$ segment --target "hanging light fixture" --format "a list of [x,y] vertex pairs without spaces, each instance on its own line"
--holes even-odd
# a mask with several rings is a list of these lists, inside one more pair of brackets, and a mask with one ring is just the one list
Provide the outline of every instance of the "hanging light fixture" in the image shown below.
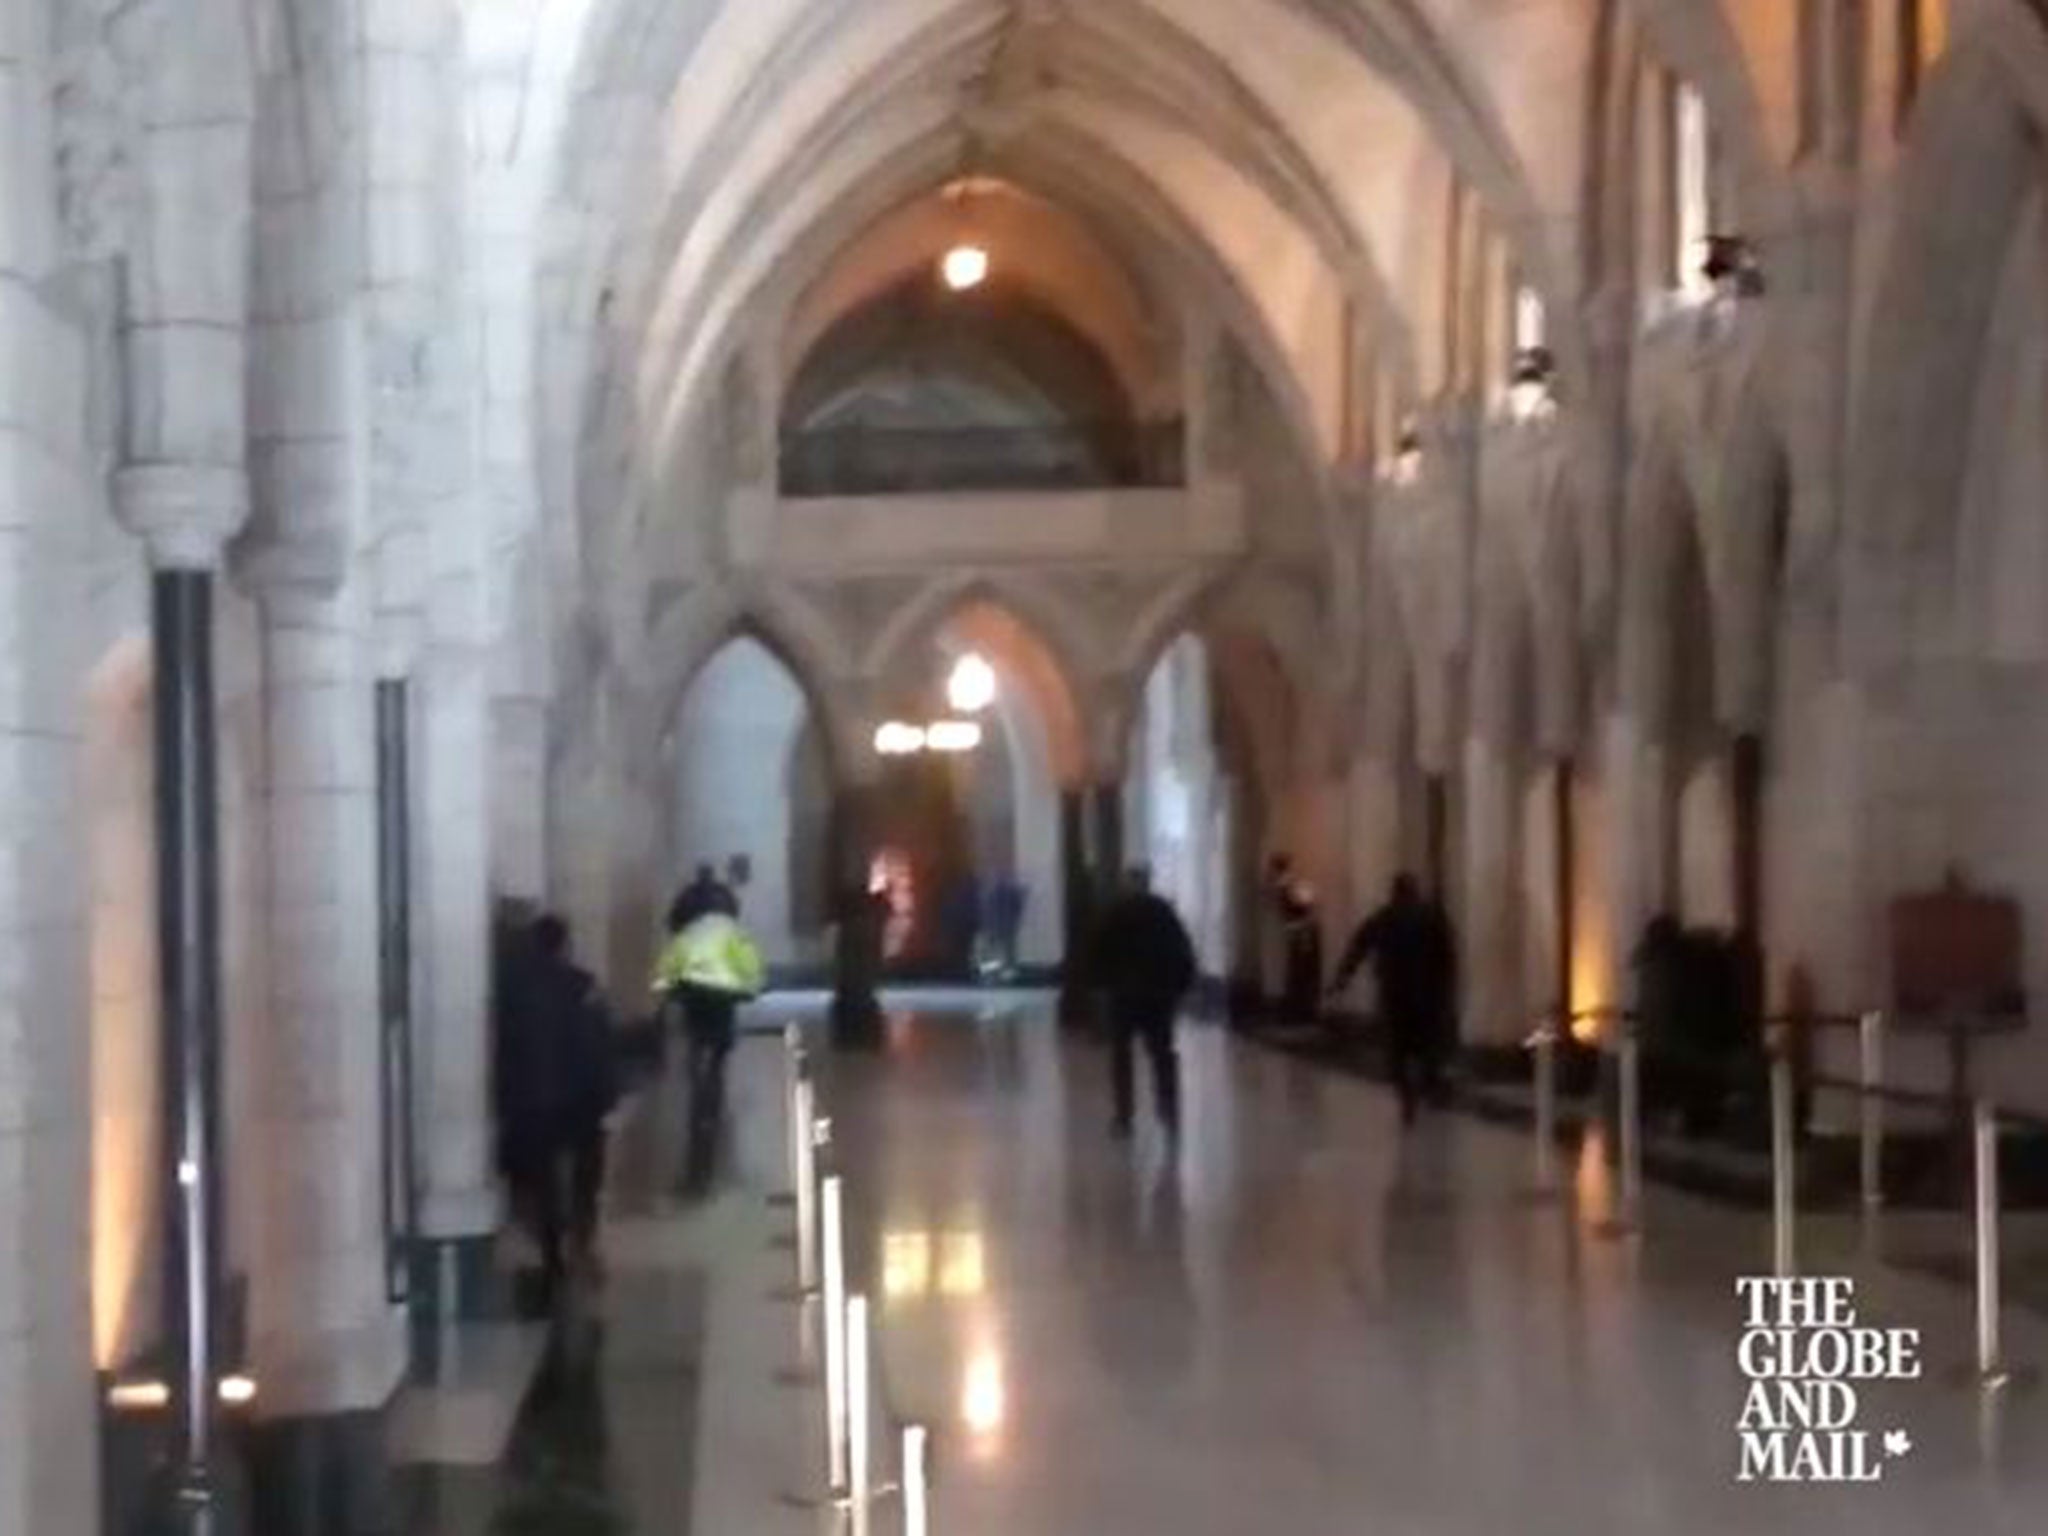
[[975,244],[962,242],[948,250],[941,261],[941,276],[947,287],[956,293],[970,291],[986,281],[990,271],[990,256],[985,248]]
[[979,287],[987,281],[993,265],[989,248],[975,236],[971,206],[974,184],[972,171],[974,146],[971,138],[964,144],[961,171],[947,192],[948,201],[953,205],[954,238],[939,261],[939,275],[946,288],[955,293],[964,293]]
[[956,661],[948,678],[946,692],[949,707],[958,715],[969,716],[983,712],[994,703],[998,692],[998,679],[993,667],[978,652],[968,652]]

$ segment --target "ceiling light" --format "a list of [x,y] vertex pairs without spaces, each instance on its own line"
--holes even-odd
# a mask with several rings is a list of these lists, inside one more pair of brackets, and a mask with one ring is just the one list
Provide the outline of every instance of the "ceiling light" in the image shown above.
[[941,261],[941,275],[947,287],[956,292],[964,292],[980,286],[988,278],[991,262],[986,248],[970,243],[962,243],[949,250]]
[[926,743],[931,751],[942,753],[962,753],[975,751],[982,744],[983,734],[981,726],[970,720],[943,720],[932,723],[924,734]]
[[998,691],[998,679],[992,666],[979,653],[969,652],[955,663],[947,682],[947,697],[951,708],[960,715],[978,714],[993,705]]

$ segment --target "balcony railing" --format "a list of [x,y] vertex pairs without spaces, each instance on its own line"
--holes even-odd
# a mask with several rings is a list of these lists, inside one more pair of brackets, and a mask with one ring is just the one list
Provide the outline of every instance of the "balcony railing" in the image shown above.
[[1158,488],[1185,484],[1185,427],[1177,420],[1150,423],[1078,424],[1027,428],[898,429],[829,428],[784,435],[781,450],[780,481],[783,494],[792,497],[865,496],[934,492]]

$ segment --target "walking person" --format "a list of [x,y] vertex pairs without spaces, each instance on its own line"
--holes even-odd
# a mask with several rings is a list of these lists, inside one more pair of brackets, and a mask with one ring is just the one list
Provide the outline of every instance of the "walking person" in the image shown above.
[[1150,890],[1148,873],[1140,869],[1127,873],[1124,887],[1101,916],[1092,941],[1087,970],[1091,982],[1107,999],[1111,1037],[1114,1108],[1112,1134],[1121,1140],[1131,1135],[1135,1109],[1135,1050],[1141,1042],[1151,1063],[1157,1116],[1169,1138],[1177,1138],[1180,1124],[1180,1083],[1174,1035],[1176,1017],[1198,974],[1193,943],[1172,904]]
[[736,916],[717,910],[704,912],[675,931],[659,960],[653,984],[657,996],[680,1013],[685,1038],[689,1103],[683,1185],[686,1193],[699,1194],[708,1189],[714,1169],[717,1141],[724,1118],[726,1063],[735,1042],[738,1007],[763,991],[766,971],[758,947]]
[[595,1278],[601,1271],[596,1235],[605,1163],[605,1121],[615,1104],[616,1082],[610,1015],[594,977],[571,960],[569,926],[558,916],[546,915],[533,922],[505,979],[497,1077],[501,1161],[516,1207],[541,1251],[541,1302],[551,1305],[573,1265]]
[[1415,879],[1406,873],[1396,876],[1388,902],[1361,924],[1349,945],[1330,988],[1332,997],[1342,992],[1362,965],[1371,960],[1378,986],[1380,1014],[1388,1035],[1391,1067],[1404,1124],[1413,1123],[1424,1100],[1441,1094],[1443,1058],[1451,1035],[1456,995],[1456,944],[1450,921],[1440,904],[1424,898]]
[[706,862],[697,865],[691,882],[679,891],[670,906],[666,925],[671,935],[679,932],[700,917],[710,913],[718,913],[737,918],[741,912],[740,903],[733,887],[719,878],[711,864]]

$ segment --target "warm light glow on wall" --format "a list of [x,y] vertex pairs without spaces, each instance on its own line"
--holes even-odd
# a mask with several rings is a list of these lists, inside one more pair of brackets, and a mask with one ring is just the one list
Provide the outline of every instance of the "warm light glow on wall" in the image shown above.
[[[1574,1014],[1612,1006],[1615,1000],[1606,995],[1610,974],[1610,957],[1606,934],[1596,925],[1586,922],[1582,912],[1574,928],[1569,985],[1570,1007]],[[1604,1037],[1610,1021],[1588,1018],[1575,1018],[1570,1026],[1573,1038],[1583,1044],[1594,1044]]]
[[988,1442],[1001,1432],[1007,1417],[1007,1397],[1003,1360],[993,1347],[983,1346],[969,1358],[964,1374],[960,1410],[963,1426],[980,1441]]
[[973,1298],[983,1294],[987,1284],[984,1240],[979,1232],[958,1232],[941,1235],[938,1289],[943,1296],[959,1299]]
[[140,644],[110,656],[96,674],[86,732],[85,799],[88,816],[91,1112],[91,1314],[94,1361],[104,1371],[132,1363],[157,1332],[160,1306],[159,1055],[157,1042],[154,841],[149,671],[146,646]]
[[885,1298],[902,1299],[923,1296],[929,1292],[933,1268],[931,1235],[924,1232],[892,1232],[884,1234],[882,1257],[882,1287]]
[[882,1247],[883,1293],[894,1301],[937,1296],[955,1300],[973,1299],[986,1293],[987,1277],[984,1237],[977,1231],[959,1231],[936,1234],[924,1231],[885,1232]]
[[951,248],[941,261],[941,275],[947,287],[956,292],[963,292],[976,288],[986,281],[992,266],[989,255],[985,248],[972,244],[964,243]]
[[949,676],[947,684],[947,697],[950,707],[960,715],[975,715],[987,709],[995,702],[998,691],[998,679],[993,667],[979,653],[969,652],[958,659]]

